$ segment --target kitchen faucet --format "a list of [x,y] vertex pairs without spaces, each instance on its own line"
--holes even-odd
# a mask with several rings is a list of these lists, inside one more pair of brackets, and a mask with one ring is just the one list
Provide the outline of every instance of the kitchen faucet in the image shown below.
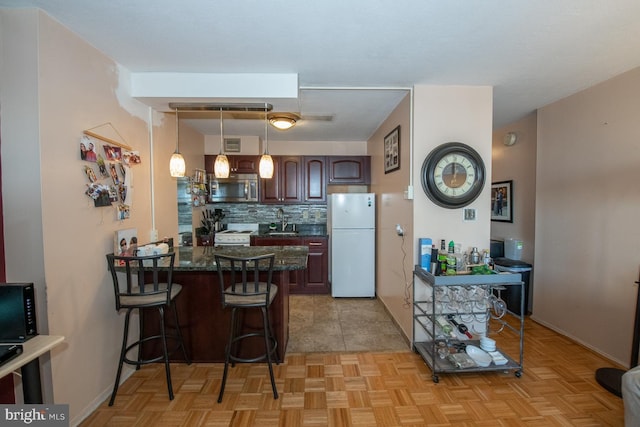
[[282,208],[278,208],[277,214],[277,218],[280,219],[282,219],[282,231],[285,231],[286,226],[288,225],[286,217]]

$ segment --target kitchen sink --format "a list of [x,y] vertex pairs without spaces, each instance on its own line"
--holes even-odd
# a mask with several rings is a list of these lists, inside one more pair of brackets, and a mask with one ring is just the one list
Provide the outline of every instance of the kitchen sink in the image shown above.
[[297,236],[299,232],[295,231],[270,231],[268,234],[271,236]]

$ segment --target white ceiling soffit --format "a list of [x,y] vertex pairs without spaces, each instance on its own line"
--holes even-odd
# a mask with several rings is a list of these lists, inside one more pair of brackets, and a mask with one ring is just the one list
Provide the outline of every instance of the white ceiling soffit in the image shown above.
[[[273,141],[366,141],[409,91],[401,88],[298,88],[298,78],[296,74],[259,74],[153,73],[131,73],[131,96],[159,111],[173,111],[172,104],[269,104],[273,113],[284,112],[297,114],[300,118],[295,126],[287,131],[273,130],[270,135]],[[235,112],[224,114],[225,133],[231,135],[264,135],[264,114],[258,113]],[[181,121],[204,135],[219,135],[219,114],[215,111],[180,112]]]
[[295,106],[298,96],[298,74],[286,74],[242,73],[238,74],[184,73],[150,72],[152,73],[131,73],[131,96],[141,101],[159,111],[171,111],[168,104],[172,102],[177,103],[227,102],[225,103],[261,102],[269,98],[281,99],[294,104],[287,104]]

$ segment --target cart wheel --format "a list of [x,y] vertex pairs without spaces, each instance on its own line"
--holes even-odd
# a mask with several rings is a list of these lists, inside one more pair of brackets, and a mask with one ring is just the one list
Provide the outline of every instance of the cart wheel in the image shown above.
[[434,375],[433,374],[432,379],[434,383],[438,383],[439,381],[439,377],[436,375]]
[[522,371],[519,370],[515,372],[515,376],[518,378],[520,378],[522,374]]

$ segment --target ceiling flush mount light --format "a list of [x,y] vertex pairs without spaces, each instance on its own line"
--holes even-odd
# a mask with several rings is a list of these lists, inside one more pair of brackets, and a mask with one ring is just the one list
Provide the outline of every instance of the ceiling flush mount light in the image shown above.
[[178,111],[176,108],[176,148],[174,153],[171,157],[170,162],[170,173],[172,177],[184,177],[186,168],[185,161],[183,157],[179,152],[179,122]]
[[229,178],[230,168],[229,162],[227,156],[223,152],[224,135],[223,126],[223,110],[224,109],[220,108],[220,150],[219,154],[216,158],[214,165],[214,174],[216,178]]
[[296,123],[299,118],[298,116],[290,113],[276,113],[269,116],[269,123],[276,128],[280,130],[287,130],[293,127]]
[[511,146],[515,144],[518,138],[517,134],[514,132],[509,132],[504,136],[503,143],[506,146]]
[[264,152],[261,157],[259,165],[259,171],[260,177],[265,179],[269,179],[273,178],[274,166],[272,157],[268,154],[268,125],[267,104],[265,104],[265,142]]

